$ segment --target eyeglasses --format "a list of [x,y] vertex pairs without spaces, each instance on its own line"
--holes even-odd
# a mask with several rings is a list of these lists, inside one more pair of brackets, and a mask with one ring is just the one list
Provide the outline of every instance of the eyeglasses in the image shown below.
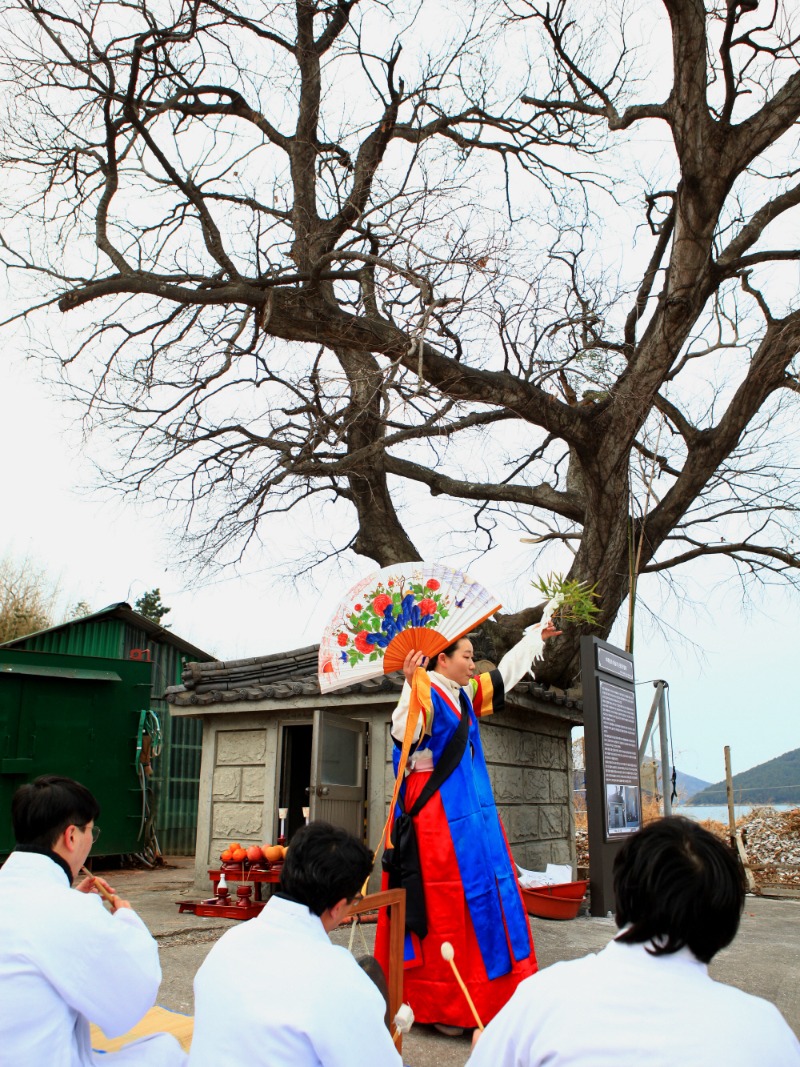
[[[94,825],[91,830],[92,838],[92,844],[96,843],[101,833],[101,829],[98,825]],[[79,828],[83,831],[87,830],[86,829],[88,824],[86,824]]]

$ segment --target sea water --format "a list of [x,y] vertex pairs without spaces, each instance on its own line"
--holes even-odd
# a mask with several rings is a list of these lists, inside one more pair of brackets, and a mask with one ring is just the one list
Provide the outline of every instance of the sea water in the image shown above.
[[[693,820],[701,822],[710,819],[727,824],[728,820],[728,806],[724,805],[687,805],[673,806],[673,814],[684,816]],[[795,804],[778,803],[769,805],[759,804],[736,804],[733,808],[737,819],[748,814],[756,808],[770,807],[778,811],[788,811],[800,806]]]

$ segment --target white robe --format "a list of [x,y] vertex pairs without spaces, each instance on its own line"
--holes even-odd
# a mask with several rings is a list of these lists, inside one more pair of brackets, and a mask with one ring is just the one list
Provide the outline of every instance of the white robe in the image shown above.
[[332,944],[319,918],[305,906],[274,896],[258,916],[227,931],[211,951],[195,976],[195,1025],[189,1067],[334,1067],[403,1067],[384,1022],[385,1003],[379,991],[347,949]]
[[137,1042],[116,1054],[92,1056],[89,1022],[95,1022],[109,1038],[124,1035],[154,1004],[161,977],[157,946],[141,919],[129,908],[109,914],[98,895],[77,892],[70,887],[64,870],[46,855],[14,851],[0,870],[0,1063],[33,1067],[87,1067],[96,1063],[109,1067],[181,1067],[187,1060],[178,1043],[167,1034]]
[[653,956],[643,946],[612,942],[602,951],[577,960],[553,965],[521,983],[513,997],[487,1027],[468,1062],[468,1067],[669,1067],[800,1067],[800,1044],[774,1004],[709,978],[706,967],[686,948],[673,955]]

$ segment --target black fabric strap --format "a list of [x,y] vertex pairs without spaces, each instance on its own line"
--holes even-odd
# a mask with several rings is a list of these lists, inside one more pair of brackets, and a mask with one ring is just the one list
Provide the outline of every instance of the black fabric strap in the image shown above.
[[389,888],[402,887],[406,893],[406,929],[423,939],[427,936],[427,913],[424,888],[413,819],[459,765],[466,749],[471,719],[469,702],[464,693],[460,691],[461,718],[456,729],[410,811],[406,812],[402,795],[398,799],[400,813],[393,822],[390,847],[383,852],[382,865],[388,876]]
[[493,687],[493,695],[492,706],[494,712],[502,711],[505,705],[505,686],[502,674],[497,668],[488,671]]
[[416,816],[435,793],[453,772],[460,763],[466,749],[470,724],[470,715],[469,702],[461,689],[459,693],[461,709],[461,717],[457,728],[441,755],[434,768],[428,781],[423,788],[414,804],[408,813],[412,817]]

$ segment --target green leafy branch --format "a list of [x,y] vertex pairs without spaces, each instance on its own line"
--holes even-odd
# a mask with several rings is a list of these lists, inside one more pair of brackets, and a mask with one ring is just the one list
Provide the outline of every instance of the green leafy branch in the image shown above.
[[532,586],[548,601],[555,600],[559,603],[554,615],[554,622],[558,621],[559,625],[571,624],[588,625],[596,625],[599,614],[599,607],[595,602],[599,597],[596,584],[590,587],[587,582],[565,579],[563,575],[551,573],[544,577],[532,582]]

